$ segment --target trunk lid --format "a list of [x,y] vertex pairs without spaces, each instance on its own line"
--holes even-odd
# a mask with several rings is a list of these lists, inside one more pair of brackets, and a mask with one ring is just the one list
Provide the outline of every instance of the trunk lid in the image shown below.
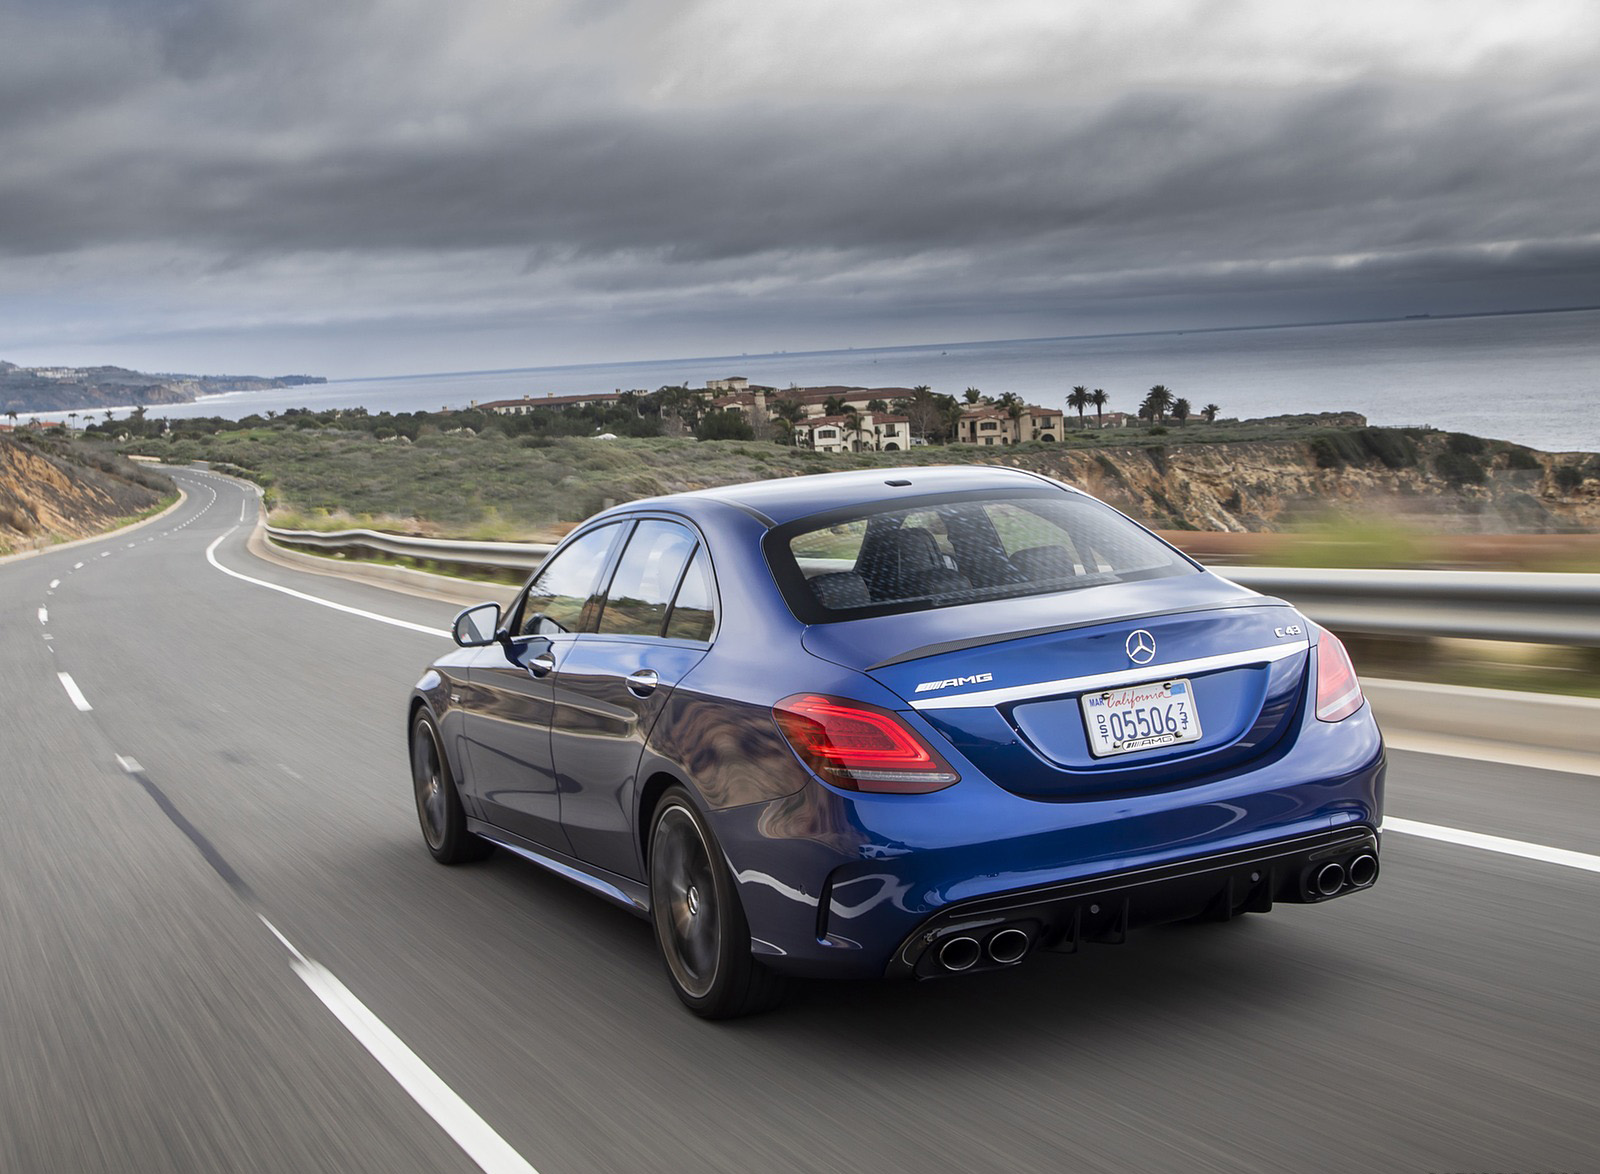
[[[894,692],[994,782],[1020,795],[1061,799],[1189,784],[1275,752],[1290,727],[1303,693],[1311,627],[1291,606],[1206,574],[809,627],[804,638],[808,651],[864,672]],[[1090,693],[1185,680],[1201,732],[1197,740],[1096,757],[1092,752],[1081,699]],[[1135,632],[1144,632],[1155,651],[1142,666],[1129,655]]]

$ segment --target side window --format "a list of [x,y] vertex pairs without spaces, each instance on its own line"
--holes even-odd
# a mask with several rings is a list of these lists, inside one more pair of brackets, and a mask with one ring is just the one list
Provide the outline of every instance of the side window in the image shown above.
[[597,587],[598,579],[621,527],[613,524],[604,526],[578,538],[543,567],[528,592],[519,621],[518,636],[580,631],[584,609]]
[[695,553],[673,605],[666,631],[668,638],[709,642],[715,627],[715,605],[706,556],[703,548]]
[[695,536],[683,526],[668,521],[646,520],[637,525],[619,562],[608,591],[597,630],[603,634],[660,636],[672,595],[695,544]]

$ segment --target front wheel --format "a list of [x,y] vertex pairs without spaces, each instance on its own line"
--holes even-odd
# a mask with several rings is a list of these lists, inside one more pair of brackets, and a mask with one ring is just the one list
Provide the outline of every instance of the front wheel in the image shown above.
[[426,846],[435,860],[443,864],[455,864],[483,859],[494,846],[467,831],[465,813],[434,721],[426,711],[419,711],[413,722],[410,751],[417,811]]
[[784,980],[755,960],[750,953],[750,936],[734,881],[711,830],[680,786],[666,791],[654,815],[650,840],[649,870],[653,927],[675,993],[692,1012],[707,1019],[732,1018],[768,1009],[782,1000]]

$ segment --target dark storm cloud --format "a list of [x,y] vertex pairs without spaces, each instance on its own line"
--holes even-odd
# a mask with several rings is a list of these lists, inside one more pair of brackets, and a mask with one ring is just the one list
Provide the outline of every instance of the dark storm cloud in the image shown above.
[[[958,45],[927,49],[913,68],[882,57],[880,80],[811,27],[792,55],[768,45],[770,80],[734,45],[694,37],[730,27],[712,2],[679,19],[647,5],[464,3],[452,9],[405,0],[261,6],[141,2],[108,7],[76,2],[22,5],[0,19],[0,255],[55,276],[99,263],[147,266],[140,280],[182,302],[184,283],[234,273],[254,275],[248,317],[262,327],[287,321],[269,286],[314,316],[427,321],[580,310],[586,297],[644,316],[678,293],[749,316],[789,313],[822,323],[870,312],[902,326],[924,312],[949,321],[1038,322],[1142,299],[1178,314],[1184,299],[1232,297],[1244,308],[1295,292],[1309,317],[1408,288],[1470,289],[1489,309],[1505,291],[1546,305],[1595,275],[1600,139],[1595,71],[1560,39],[1411,62],[1404,44],[1351,69],[1333,57],[1232,65],[1224,41],[1203,68],[1115,86],[1086,53],[1074,78],[1040,65],[1027,41]],[[1181,64],[1197,17],[1121,48]],[[1074,42],[1117,36],[1098,25],[1070,28]],[[342,272],[341,297],[315,295]],[[149,269],[165,257],[166,286]]]

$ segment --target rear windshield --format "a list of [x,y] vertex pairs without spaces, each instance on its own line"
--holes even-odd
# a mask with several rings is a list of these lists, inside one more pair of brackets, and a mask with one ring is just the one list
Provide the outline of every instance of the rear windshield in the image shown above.
[[1084,496],[1042,487],[1036,490],[954,495],[896,508],[839,512],[790,523],[768,534],[768,558],[796,616],[813,623],[1060,592],[1084,587],[1196,573],[1195,567],[1177,552],[1112,509]]

